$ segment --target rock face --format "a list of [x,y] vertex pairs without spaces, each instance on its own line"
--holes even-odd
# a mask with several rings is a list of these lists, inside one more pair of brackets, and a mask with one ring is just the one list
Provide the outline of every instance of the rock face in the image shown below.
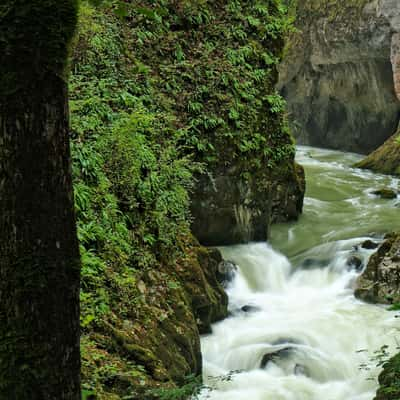
[[85,382],[94,375],[95,367],[90,361],[93,354],[98,354],[97,342],[100,342],[100,351],[105,360],[112,361],[117,357],[121,365],[126,361],[142,366],[141,375],[131,375],[118,369],[107,381],[103,381],[97,389],[99,399],[123,399],[127,393],[138,399],[154,399],[147,390],[163,386],[170,387],[183,382],[185,376],[202,374],[202,360],[199,333],[208,333],[212,322],[225,318],[228,314],[227,308],[228,298],[222,287],[218,282],[216,275],[218,264],[223,261],[219,250],[202,248],[194,238],[187,238],[180,244],[188,251],[173,265],[158,265],[157,271],[151,270],[144,274],[139,284],[141,294],[145,303],[136,309],[136,318],[122,320],[116,313],[111,321],[104,321],[100,331],[92,332],[87,340],[90,344],[91,354],[84,354],[82,374]]
[[371,257],[365,270],[357,280],[356,286],[355,296],[367,302],[389,304],[400,302],[400,234],[388,234],[385,241]]
[[296,219],[302,210],[305,187],[304,169],[291,161],[274,169],[273,173],[267,169],[256,171],[254,175],[244,178],[233,169],[219,175],[214,179],[207,175],[200,178],[196,193],[193,197],[192,211],[194,216],[192,231],[202,244],[214,246],[268,239],[270,225],[275,222],[287,221]]
[[400,95],[400,33],[400,2],[392,0],[366,1],[352,0],[344,2],[323,0],[318,2],[307,0],[298,2],[296,11],[298,33],[293,34],[289,40],[286,56],[280,68],[280,78],[278,86],[288,103],[292,129],[299,143],[345,150],[367,153],[377,148],[393,133],[398,123],[400,106],[395,90]]
[[368,169],[372,170],[376,172],[395,175],[400,175],[400,129],[398,129],[397,133],[391,137],[381,146],[376,150],[369,155],[364,159],[355,165],[355,166],[359,168]]

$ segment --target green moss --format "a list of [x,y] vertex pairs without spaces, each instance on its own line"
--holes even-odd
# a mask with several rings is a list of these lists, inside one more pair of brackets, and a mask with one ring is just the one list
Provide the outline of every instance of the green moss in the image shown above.
[[394,357],[384,364],[384,368],[382,372],[379,377],[379,382],[380,386],[378,390],[377,394],[374,400],[396,400],[400,398],[400,353]]
[[400,135],[399,131],[390,138],[381,146],[376,150],[361,161],[356,164],[355,167],[367,169],[380,173],[398,175],[400,175],[400,145],[399,141]]

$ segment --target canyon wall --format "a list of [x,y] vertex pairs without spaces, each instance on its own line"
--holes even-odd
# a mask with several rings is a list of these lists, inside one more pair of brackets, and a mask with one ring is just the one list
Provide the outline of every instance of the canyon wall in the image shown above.
[[278,87],[288,103],[289,118],[293,132],[299,143],[364,153],[372,151],[384,142],[395,130],[399,121],[400,103],[398,99],[400,92],[400,2],[393,0],[379,0],[371,2],[364,0],[352,0],[344,2],[322,0],[318,2],[307,0],[292,6],[292,12],[296,14],[296,23],[297,31],[290,35],[284,60],[280,67],[280,78]]

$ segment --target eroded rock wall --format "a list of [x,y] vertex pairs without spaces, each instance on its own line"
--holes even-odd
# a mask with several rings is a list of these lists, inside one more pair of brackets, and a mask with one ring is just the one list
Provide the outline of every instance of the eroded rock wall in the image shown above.
[[297,3],[293,10],[296,14],[298,31],[289,38],[286,55],[280,69],[280,80],[278,86],[287,101],[292,129],[299,143],[364,153],[374,150],[393,134],[398,124],[400,107],[398,97],[400,90],[400,21],[400,3],[395,0],[381,0],[377,1],[353,0],[347,2],[307,1]]

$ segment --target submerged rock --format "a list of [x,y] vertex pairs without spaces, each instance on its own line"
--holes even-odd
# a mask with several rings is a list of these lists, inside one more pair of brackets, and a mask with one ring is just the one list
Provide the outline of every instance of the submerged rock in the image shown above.
[[261,308],[257,306],[251,305],[246,305],[242,307],[241,306],[241,311],[245,312],[246,313],[250,313],[254,312],[261,311]]
[[383,189],[376,190],[371,193],[378,196],[379,196],[384,199],[393,199],[397,197],[397,192],[394,191],[394,190],[386,188],[381,188]]
[[308,259],[303,260],[300,265],[299,268],[307,270],[316,269],[326,267],[330,264],[330,260],[328,259],[306,258]]
[[363,262],[361,258],[355,255],[351,255],[346,261],[346,265],[351,269],[356,269],[354,270],[359,271],[361,270],[363,266]]
[[217,270],[217,278],[219,282],[225,285],[233,280],[236,274],[238,268],[237,265],[230,261],[226,260],[222,260],[218,265]]
[[305,366],[300,364],[296,364],[294,370],[294,374],[297,375],[301,375],[309,377],[310,376],[308,368]]
[[294,350],[294,348],[292,347],[286,347],[279,350],[269,353],[265,354],[262,358],[260,366],[260,368],[264,369],[268,364],[269,362],[273,362],[279,359],[281,359],[289,357]]
[[377,248],[379,245],[379,243],[374,242],[371,240],[366,240],[361,244],[361,248],[370,250],[373,249]]
[[385,241],[371,257],[365,270],[360,276],[357,281],[356,286],[355,296],[367,302],[390,304],[400,302],[400,234],[388,234]]

